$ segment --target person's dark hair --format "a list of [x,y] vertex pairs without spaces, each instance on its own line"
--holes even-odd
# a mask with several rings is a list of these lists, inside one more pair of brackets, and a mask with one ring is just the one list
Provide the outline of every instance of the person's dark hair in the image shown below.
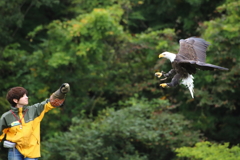
[[13,100],[13,99],[17,99],[18,100],[22,97],[23,97],[24,94],[27,94],[27,90],[25,88],[21,87],[15,87],[11,88],[8,92],[6,96],[6,98],[10,104],[14,107],[16,106],[16,104]]

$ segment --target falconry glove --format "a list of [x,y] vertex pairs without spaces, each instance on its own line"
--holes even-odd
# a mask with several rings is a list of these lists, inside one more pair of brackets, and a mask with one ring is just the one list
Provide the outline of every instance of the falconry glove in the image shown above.
[[58,90],[57,90],[53,93],[52,94],[50,97],[50,102],[52,106],[56,107],[60,106],[64,103],[67,92],[71,91],[70,90],[70,85],[67,83],[63,83]]

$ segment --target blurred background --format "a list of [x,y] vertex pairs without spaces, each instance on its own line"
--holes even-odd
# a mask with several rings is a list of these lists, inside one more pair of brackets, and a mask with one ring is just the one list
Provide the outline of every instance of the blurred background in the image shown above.
[[[11,108],[5,98],[7,92],[11,87],[22,86],[28,90],[30,104],[43,101],[63,83],[67,81],[71,86],[71,90],[63,107],[55,109],[46,114],[41,126],[41,146],[42,160],[168,160],[205,159],[212,156],[219,160],[223,158],[231,160],[240,158],[240,102],[239,98],[240,90],[239,82],[240,78],[240,0],[90,0],[1,0],[0,5],[0,112],[2,114]],[[196,98],[192,99],[188,89],[183,86],[165,89],[158,86],[161,82],[153,74],[158,71],[169,71],[172,67],[168,60],[158,58],[159,53],[166,51],[177,53],[179,48],[178,40],[187,38],[193,36],[202,37],[210,43],[207,53],[206,62],[229,68],[229,71],[199,71],[194,75],[195,93]],[[0,160],[7,159],[7,151],[1,145],[0,152]]]

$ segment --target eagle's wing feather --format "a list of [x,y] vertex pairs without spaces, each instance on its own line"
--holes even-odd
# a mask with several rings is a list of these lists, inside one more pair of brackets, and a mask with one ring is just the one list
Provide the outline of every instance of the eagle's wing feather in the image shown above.
[[195,67],[196,68],[203,70],[212,70],[216,69],[223,70],[228,70],[228,68],[226,68],[219,66],[203,62],[191,60],[181,60],[180,62],[183,67],[186,63],[186,65],[191,65]]
[[192,38],[182,39],[179,41],[180,45],[180,48],[178,53],[178,57],[181,57],[181,59],[188,60],[193,60],[198,61],[205,62],[206,58],[206,51],[209,44],[204,40],[202,38],[190,37]]

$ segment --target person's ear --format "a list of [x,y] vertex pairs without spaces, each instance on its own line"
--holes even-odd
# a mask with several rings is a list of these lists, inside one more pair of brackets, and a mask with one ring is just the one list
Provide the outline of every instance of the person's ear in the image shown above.
[[18,103],[18,100],[17,99],[13,99],[13,102]]

